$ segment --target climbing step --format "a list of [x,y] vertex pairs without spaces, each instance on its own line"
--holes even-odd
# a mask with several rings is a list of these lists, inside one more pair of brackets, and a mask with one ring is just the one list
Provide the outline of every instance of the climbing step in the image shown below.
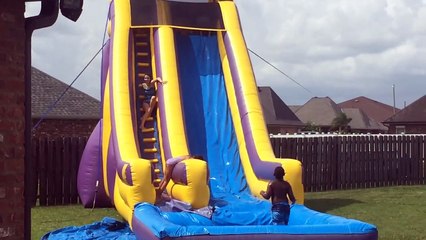
[[145,57],[149,55],[149,53],[147,52],[137,52],[136,55],[138,57]]
[[148,46],[148,42],[136,42],[136,46],[140,47],[141,46]]
[[150,159],[149,161],[153,164],[155,164],[159,162],[159,160],[157,159]]
[[153,180],[155,181],[152,182],[156,183],[160,183],[161,181],[161,179],[157,179],[159,178]]
[[156,130],[153,128],[146,128],[141,130],[143,131],[141,132],[146,133],[152,133]]
[[145,148],[144,151],[146,153],[156,153],[158,150],[155,148]]
[[148,67],[151,65],[148,63],[143,62],[139,62],[136,64],[140,67]]
[[146,33],[139,32],[135,34],[135,37],[140,38],[145,38],[149,36],[147,33]]
[[156,138],[152,137],[153,138],[145,138],[144,137],[143,142],[148,143],[152,143],[156,142]]

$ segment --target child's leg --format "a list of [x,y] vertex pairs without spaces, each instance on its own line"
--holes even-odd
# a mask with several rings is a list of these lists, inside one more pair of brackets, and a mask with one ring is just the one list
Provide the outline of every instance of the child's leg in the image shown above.
[[149,115],[149,111],[150,105],[148,103],[144,102],[143,103],[142,108],[143,106],[144,113],[142,117],[142,119],[140,127],[142,130],[145,129],[145,122]]
[[156,104],[157,100],[155,96],[153,96],[150,101],[149,108],[148,113],[149,111],[149,115],[151,115],[154,108]]
[[151,115],[156,103],[156,98],[157,97],[153,96],[150,101],[148,108],[145,111],[144,117],[142,121],[142,129],[145,129],[145,122],[148,117],[151,116]]

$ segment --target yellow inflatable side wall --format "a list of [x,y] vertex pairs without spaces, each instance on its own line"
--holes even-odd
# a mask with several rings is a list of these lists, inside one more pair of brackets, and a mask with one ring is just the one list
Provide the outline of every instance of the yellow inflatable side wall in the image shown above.
[[[241,83],[245,103],[247,107],[249,120],[251,128],[250,130],[255,140],[255,147],[260,159],[264,161],[276,162],[281,163],[287,173],[285,179],[291,183],[296,198],[299,204],[304,202],[304,195],[301,172],[302,173],[301,163],[293,159],[276,159],[271,146],[269,137],[263,116],[262,108],[259,100],[258,91],[246,45],[242,34],[236,7],[234,3],[230,1],[219,1],[227,34],[231,43],[236,63],[236,68],[240,77],[243,81]],[[218,35],[218,39],[224,72],[226,85],[233,121],[237,135],[242,162],[247,180],[252,193],[253,194],[260,197],[259,191],[266,189],[268,182],[257,178],[253,171],[247,151],[246,144],[244,141],[244,134],[241,123],[242,118],[239,113],[236,98],[234,94],[234,88],[228,60],[222,35]]]
[[[114,189],[114,196],[109,196],[114,199],[114,205],[122,216],[131,224],[134,205],[142,201],[154,203],[155,199],[155,190],[151,180],[151,165],[149,161],[144,159],[139,158],[134,136],[133,124],[131,114],[130,103],[128,62],[130,19],[130,5],[128,1],[114,1],[114,14],[111,16],[113,25],[111,50],[113,60],[110,65],[109,76],[106,86],[105,94],[104,109],[105,126],[111,129],[109,133],[104,131],[103,138],[104,147],[103,154],[104,166],[107,161],[109,143],[111,140],[119,152],[115,152],[116,158],[120,159],[125,163],[120,170],[117,165]],[[126,171],[130,170],[130,175],[131,179],[126,179]],[[107,176],[108,172],[104,167],[104,176]],[[104,186],[108,189],[108,183]],[[108,195],[112,194],[108,191]]]
[[[167,26],[158,28],[157,33],[160,40],[159,47],[161,66],[161,77],[166,83],[162,85],[164,97],[164,109],[167,121],[161,121],[161,124],[167,124],[168,138],[172,157],[188,155],[188,148],[185,134],[185,130],[183,127],[182,107],[180,101],[181,97],[180,96],[179,83],[175,51],[173,29]],[[165,166],[165,162],[163,162],[163,166]]]

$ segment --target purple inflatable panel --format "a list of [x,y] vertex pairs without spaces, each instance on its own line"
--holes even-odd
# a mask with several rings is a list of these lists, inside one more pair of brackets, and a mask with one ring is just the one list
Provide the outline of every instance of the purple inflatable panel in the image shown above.
[[[78,172],[77,183],[77,187],[80,198],[85,208],[89,208],[93,207],[94,200],[95,198],[95,207],[112,207],[111,201],[107,196],[104,188],[103,179],[102,169],[101,146],[101,130],[102,120],[100,120],[90,136],[83,152]],[[97,182],[99,180],[97,188]]]

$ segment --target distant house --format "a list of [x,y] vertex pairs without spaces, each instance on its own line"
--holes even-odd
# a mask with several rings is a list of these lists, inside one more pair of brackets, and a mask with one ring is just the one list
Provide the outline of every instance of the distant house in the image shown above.
[[360,109],[356,108],[342,108],[342,111],[346,114],[348,118],[351,118],[351,122],[349,124],[351,133],[384,133],[388,130],[386,126],[385,126],[381,123],[369,117],[365,112]]
[[301,107],[303,106],[301,105],[288,105],[288,106],[292,111],[294,113]]
[[400,110],[399,109],[383,103],[374,100],[363,96],[361,96],[343,102],[338,104],[339,107],[343,109],[349,108],[356,109],[360,109],[364,113],[370,118],[374,120],[377,123],[372,123],[372,125],[378,124],[380,130],[384,130],[387,131],[387,127],[381,123],[393,115]]
[[426,134],[426,95],[425,95],[403,109],[394,115],[383,122],[387,126],[389,127],[389,133],[421,133]]
[[306,124],[315,126],[319,132],[326,132],[330,131],[333,119],[340,113],[342,112],[338,106],[333,100],[328,97],[313,97],[307,102],[296,110],[295,114],[300,120]]
[[320,132],[328,132],[333,130],[332,128],[333,120],[340,115],[339,114],[343,113],[352,120],[348,124],[350,132],[367,133],[381,133],[386,132],[387,128],[381,124],[381,123],[370,117],[361,109],[357,108],[342,108],[331,99],[328,97],[313,97],[306,103],[300,107],[296,108],[295,113],[305,124],[313,126]]
[[36,124],[39,124],[33,131],[33,136],[48,136],[52,137],[59,136],[89,136],[100,119],[100,102],[96,99],[82,92],[71,87],[55,105],[56,106],[52,106],[68,87],[68,85],[49,75],[33,67],[32,70],[32,96],[31,100],[32,104],[32,115],[33,129]]
[[271,87],[258,87],[259,96],[263,111],[265,120],[269,133],[273,134],[298,133],[305,126],[299,119],[282,100],[274,91]]

